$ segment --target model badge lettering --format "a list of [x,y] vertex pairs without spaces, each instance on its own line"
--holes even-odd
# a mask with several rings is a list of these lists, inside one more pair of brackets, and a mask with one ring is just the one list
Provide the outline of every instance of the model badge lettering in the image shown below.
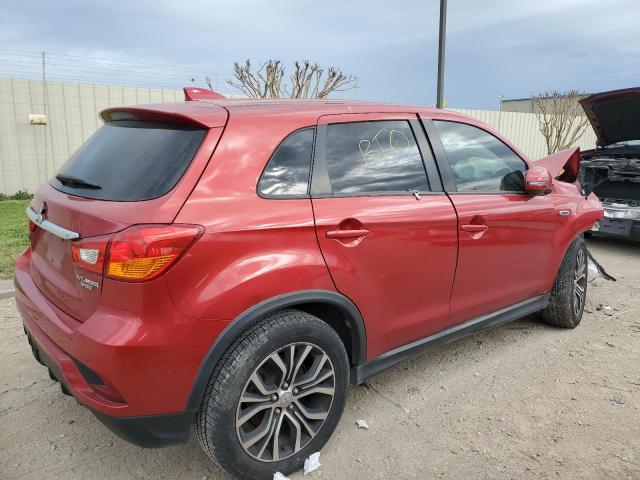
[[98,282],[89,279],[78,274],[74,274],[79,283],[81,287],[86,289],[91,290],[94,288],[98,288],[100,286]]

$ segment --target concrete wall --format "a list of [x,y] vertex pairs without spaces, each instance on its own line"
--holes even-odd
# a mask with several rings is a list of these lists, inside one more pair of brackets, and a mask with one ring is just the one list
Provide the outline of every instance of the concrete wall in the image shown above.
[[[66,160],[102,123],[98,116],[99,112],[108,107],[137,104],[182,101],[184,96],[181,90],[170,90],[49,82],[44,89],[42,81],[0,78],[0,193],[12,194],[22,189],[32,193],[42,182],[51,177]],[[546,148],[534,114],[477,110],[454,110],[479,119],[501,132],[534,160],[546,155]],[[594,148],[595,136],[589,127],[578,142],[581,148]],[[47,113],[48,125],[29,125],[29,114]]]

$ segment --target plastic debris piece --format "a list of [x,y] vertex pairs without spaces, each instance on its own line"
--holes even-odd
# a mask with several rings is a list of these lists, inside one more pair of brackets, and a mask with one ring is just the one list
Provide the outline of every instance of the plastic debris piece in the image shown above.
[[305,476],[320,467],[321,465],[319,461],[320,456],[320,452],[315,452],[306,459],[304,463],[304,474]]
[[369,429],[369,426],[365,419],[360,419],[356,420],[356,421],[358,428],[365,429]]
[[600,272],[596,265],[590,260],[588,262],[588,281],[590,282],[594,280],[600,276]]
[[280,472],[276,472],[273,476],[273,480],[290,480],[289,477],[287,477]]
[[605,305],[604,307],[603,305],[603,312],[608,316],[613,316],[614,314],[613,308],[609,305]]

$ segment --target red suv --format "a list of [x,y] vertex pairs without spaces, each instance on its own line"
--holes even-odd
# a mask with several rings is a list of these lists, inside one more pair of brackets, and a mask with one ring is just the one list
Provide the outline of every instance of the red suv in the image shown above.
[[377,373],[430,348],[538,311],[549,324],[572,329],[580,322],[586,294],[586,249],[581,235],[604,215],[596,196],[584,197],[577,182],[579,151],[563,152],[534,163],[488,126],[460,114],[420,107],[359,102],[223,100],[201,91],[199,101],[109,109],[101,113],[104,124],[36,194],[28,209],[31,245],[18,260],[15,271],[16,299],[35,358],[49,368],[51,377],[120,437],[149,448],[187,441],[192,425],[206,453],[234,476],[270,479],[275,471],[290,472],[326,443],[341,416],[350,382],[358,385]]

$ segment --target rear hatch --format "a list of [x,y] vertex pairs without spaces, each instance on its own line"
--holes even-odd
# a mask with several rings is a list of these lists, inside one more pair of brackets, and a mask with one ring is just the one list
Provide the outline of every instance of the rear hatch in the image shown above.
[[56,176],[38,190],[26,212],[30,218],[31,256],[30,274],[34,282],[49,301],[79,321],[85,321],[95,310],[99,304],[102,287],[102,270],[83,267],[94,261],[89,248],[89,257],[79,261],[79,246],[101,245],[101,256],[113,235],[137,224],[171,224],[192,190],[210,158],[226,123],[227,111],[210,103],[206,108],[206,119],[187,114],[197,110],[191,105],[174,104],[157,107],[122,109],[103,112],[104,125],[61,167]]

